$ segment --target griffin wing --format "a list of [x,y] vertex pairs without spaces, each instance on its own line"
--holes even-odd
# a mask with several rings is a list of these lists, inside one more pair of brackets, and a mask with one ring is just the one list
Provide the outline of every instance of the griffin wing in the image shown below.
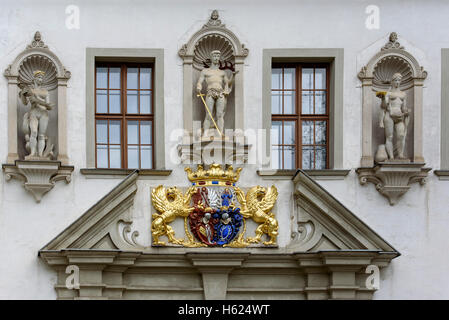
[[183,199],[183,207],[190,207],[190,203],[192,195],[196,192],[196,187],[192,186],[187,190],[187,191],[185,195],[184,196],[180,195],[181,197],[179,198]]
[[262,210],[267,213],[267,212],[271,211],[271,210],[275,204],[278,196],[278,192],[276,187],[273,185],[267,189],[267,191],[263,199],[259,203],[258,207]]
[[248,210],[247,200],[244,193],[240,188],[236,187],[234,190],[238,201],[240,205],[240,212],[243,216],[245,218],[250,218],[252,215],[252,211],[250,210]]
[[169,203],[166,197],[166,192],[165,188],[161,185],[156,188],[152,190],[152,203],[155,209],[160,212],[162,213],[168,210],[168,205]]

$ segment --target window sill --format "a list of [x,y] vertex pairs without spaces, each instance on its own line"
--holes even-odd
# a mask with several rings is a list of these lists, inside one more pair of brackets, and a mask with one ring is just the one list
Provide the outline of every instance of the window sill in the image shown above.
[[127,176],[137,170],[139,176],[169,176],[173,170],[148,169],[142,169],[138,170],[134,169],[108,169],[86,168],[80,169],[81,174],[88,176],[90,178],[114,178],[118,177]]
[[[321,170],[301,170],[312,178],[316,180],[343,180],[349,173],[352,169],[325,169]],[[279,170],[273,169],[275,170],[258,170],[257,173],[260,176],[265,179],[290,180],[295,176],[298,170]]]
[[435,170],[433,171],[435,175],[437,175],[439,180],[444,181],[449,181],[449,170],[444,170],[445,169],[441,170]]

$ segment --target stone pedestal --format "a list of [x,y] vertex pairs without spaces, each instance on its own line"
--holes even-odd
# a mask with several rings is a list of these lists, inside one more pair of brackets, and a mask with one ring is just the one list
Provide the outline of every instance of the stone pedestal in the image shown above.
[[198,140],[191,142],[191,140],[178,145],[178,153],[181,158],[182,163],[186,164],[195,163],[212,164],[212,163],[235,164],[242,164],[247,162],[250,145],[238,142],[239,139],[234,140],[233,137],[226,137],[221,138],[213,137],[196,139]]
[[432,168],[424,168],[425,163],[417,162],[411,162],[408,160],[391,160],[379,163],[373,167],[363,167],[356,169],[356,171],[359,177],[360,184],[364,185],[368,182],[375,184],[376,189],[383,195],[388,198],[390,205],[396,204],[399,198],[409,190],[412,183],[418,182],[422,185],[425,184],[425,179]]
[[44,194],[51,190],[54,186],[56,181],[61,180],[65,180],[68,184],[71,180],[71,173],[75,168],[72,166],[62,166],[60,161],[40,160],[16,160],[14,165],[8,164],[4,164],[2,165],[7,181],[11,180],[13,178],[23,181],[24,188],[30,192],[38,203],[40,202]]

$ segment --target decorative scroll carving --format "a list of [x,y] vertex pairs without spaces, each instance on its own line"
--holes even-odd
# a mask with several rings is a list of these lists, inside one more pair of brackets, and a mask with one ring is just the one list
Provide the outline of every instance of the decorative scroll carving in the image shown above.
[[410,188],[412,183],[418,182],[423,186],[426,182],[426,178],[431,168],[424,168],[424,163],[400,163],[384,162],[372,168],[358,168],[356,171],[359,177],[359,181],[361,185],[365,185],[369,182],[374,184],[377,191],[378,191],[383,195],[388,198],[390,205],[396,204],[401,196],[407,192]]
[[16,161],[14,165],[3,165],[3,169],[5,173],[7,182],[13,178],[17,179],[23,182],[23,185],[26,190],[30,192],[38,203],[40,202],[44,194],[51,190],[55,185],[55,181],[64,180],[68,184],[71,180],[71,173],[74,169],[73,166],[62,166],[59,161]]

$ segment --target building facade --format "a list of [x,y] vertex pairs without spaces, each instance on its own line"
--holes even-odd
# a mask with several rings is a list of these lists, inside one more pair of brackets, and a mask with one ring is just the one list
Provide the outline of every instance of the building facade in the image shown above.
[[0,299],[448,299],[449,283],[445,275],[449,261],[445,237],[449,223],[445,192],[449,192],[449,111],[449,39],[445,31],[449,5],[443,1],[292,1],[222,2],[150,1],[67,2],[43,1],[3,1],[0,7],[0,69],[0,157],[3,169],[0,193]]

